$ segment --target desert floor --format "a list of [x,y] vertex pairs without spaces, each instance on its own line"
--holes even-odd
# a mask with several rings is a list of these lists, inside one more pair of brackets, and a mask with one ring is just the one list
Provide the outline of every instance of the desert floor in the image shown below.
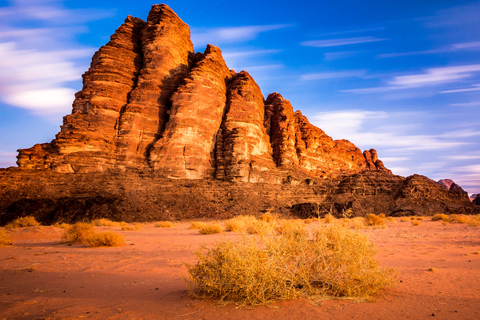
[[[303,299],[278,302],[270,305],[248,309],[234,305],[220,306],[211,301],[200,300],[189,297],[182,275],[187,271],[182,262],[195,262],[192,252],[203,245],[210,246],[221,239],[238,237],[240,233],[227,233],[211,235],[200,235],[197,230],[188,229],[190,223],[185,222],[177,223],[171,228],[155,228],[151,223],[136,231],[122,231],[117,227],[98,227],[99,230],[112,230],[122,233],[129,242],[125,246],[109,248],[87,248],[81,245],[69,246],[60,242],[64,229],[48,226],[16,229],[8,232],[15,245],[0,248],[0,319],[182,319],[379,319],[480,319],[480,227],[473,227],[455,223],[445,226],[439,221],[423,220],[420,226],[414,226],[409,222],[402,222],[398,219],[396,224],[389,223],[386,229],[360,229],[359,232],[367,233],[379,250],[377,258],[384,267],[392,267],[398,271],[398,285],[372,302],[358,302],[347,300],[336,300],[324,301],[315,306],[309,300]],[[316,222],[308,226],[315,227]]]

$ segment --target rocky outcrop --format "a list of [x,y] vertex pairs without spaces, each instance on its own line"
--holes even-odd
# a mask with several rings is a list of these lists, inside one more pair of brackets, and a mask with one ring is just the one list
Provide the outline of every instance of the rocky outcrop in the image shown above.
[[241,213],[248,214],[271,208],[284,213],[293,205],[307,203],[301,214],[308,217],[308,210],[339,215],[351,208],[356,216],[371,213],[393,215],[443,213],[474,213],[477,208],[468,201],[462,189],[452,182],[446,189],[425,177],[415,176],[404,178],[392,174],[379,159],[375,149],[362,151],[348,140],[334,140],[314,125],[278,93],[271,93],[265,100],[259,87],[248,73],[229,70],[218,47],[208,45],[203,53],[194,53],[188,26],[167,5],[153,5],[146,21],[129,16],[107,43],[96,52],[89,69],[83,76],[83,89],[76,94],[71,114],[66,116],[54,141],[19,150],[17,168],[0,169],[0,225],[19,215],[32,214],[44,222],[73,221],[104,217],[124,221],[208,217],[225,217]]
[[283,178],[274,173],[279,170],[290,169],[301,170],[317,177],[330,178],[340,174],[351,174],[367,170],[389,172],[378,158],[375,149],[363,152],[347,140],[333,140],[320,129],[310,124],[308,120],[278,93],[271,94],[265,101],[259,87],[247,72],[236,73],[226,66],[219,48],[209,45],[203,53],[194,54],[188,26],[167,5],[153,5],[146,22],[129,16],[107,44],[94,55],[90,68],[83,76],[83,90],[77,93],[71,114],[66,116],[60,132],[52,142],[19,151],[17,165],[25,169],[50,169],[56,172],[123,172],[127,170],[153,171],[170,178],[202,179],[206,178],[248,182],[280,182]]

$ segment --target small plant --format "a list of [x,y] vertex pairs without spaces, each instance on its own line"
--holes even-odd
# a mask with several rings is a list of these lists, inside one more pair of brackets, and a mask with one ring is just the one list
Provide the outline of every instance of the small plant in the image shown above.
[[122,230],[125,231],[137,231],[142,229],[143,225],[139,223],[133,223],[133,224],[122,226]]
[[442,221],[442,224],[445,226],[447,226],[451,223],[448,221]]
[[172,222],[168,221],[159,221],[154,224],[154,227],[159,228],[170,228],[174,226],[174,224]]
[[417,226],[421,225],[422,221],[420,220],[412,220],[411,223],[413,226]]
[[378,216],[374,214],[367,214],[365,217],[365,225],[372,226],[381,226],[385,225],[385,215],[383,214],[381,214]]
[[429,266],[428,271],[433,272],[437,271],[436,270],[434,267],[430,267]]
[[118,227],[122,226],[121,222],[117,222],[104,218],[100,218],[102,219],[96,219],[91,222],[93,226],[107,226]]
[[270,231],[272,231],[273,227],[273,225],[263,221],[261,220],[257,220],[259,221],[251,221],[247,222],[245,228],[247,233],[252,234],[264,234]]
[[20,217],[12,221],[6,225],[5,224],[5,228],[10,229],[26,227],[38,226],[41,224],[32,216],[27,216],[25,217]]
[[471,216],[470,220],[468,222],[469,225],[472,226],[480,226],[480,215],[475,215],[477,216]]
[[209,224],[204,225],[206,226],[201,227],[199,231],[201,235],[202,234],[211,234],[222,233],[222,226],[216,223],[211,223]]
[[125,241],[123,235],[109,231],[105,232],[93,233],[86,237],[83,243],[84,244],[89,247],[100,247],[109,246],[109,247],[122,245]]
[[4,229],[0,229],[0,246],[5,246],[12,245],[13,243],[10,237],[6,232]]
[[450,215],[450,218],[451,220],[461,224],[465,224],[469,222],[471,220],[469,216],[461,215]]
[[397,219],[395,217],[389,216],[386,218],[387,223],[391,223],[393,224],[397,223]]
[[245,223],[243,220],[235,218],[233,218],[226,221],[225,222],[225,226],[227,231],[234,232],[240,231],[244,229],[245,225]]
[[367,299],[381,290],[392,287],[395,283],[393,270],[380,268],[374,258],[376,251],[374,246],[365,235],[349,230],[338,223],[323,226],[308,237],[294,237],[282,235],[276,236],[272,234],[260,238],[243,236],[235,243],[230,240],[217,243],[212,249],[203,248],[195,252],[198,262],[194,265],[186,264],[187,270],[186,282],[191,295],[205,297],[213,297],[225,302],[234,302],[244,305],[261,305],[272,301],[302,297],[312,298],[325,296],[359,298]]
[[325,215],[324,220],[325,218],[325,223],[329,224],[330,223],[334,221],[335,220],[337,219],[330,213],[329,213]]
[[196,221],[192,222],[189,228],[190,229],[201,229],[201,228],[206,226],[206,223],[205,222],[201,222]]
[[404,217],[406,216],[400,218],[401,223],[402,222],[406,222],[411,221],[411,218],[409,217]]
[[452,220],[448,215],[444,214],[436,214],[432,216],[431,220],[433,221],[437,221],[442,220],[440,221],[448,222],[448,223],[452,221]]
[[275,231],[279,234],[289,237],[306,237],[308,236],[306,228],[304,222],[297,220],[281,220],[278,226],[276,226]]
[[81,222],[77,222],[64,232],[63,238],[65,242],[73,244],[74,243],[78,243],[85,244],[85,240],[94,233],[94,230],[92,225],[88,223]]
[[70,228],[72,226],[69,224],[65,223],[61,222],[63,223],[56,223],[52,226],[59,228],[64,229],[66,230]]
[[271,223],[275,221],[275,217],[274,217],[271,215],[267,214],[263,214],[259,219],[260,220],[265,221],[263,222]]

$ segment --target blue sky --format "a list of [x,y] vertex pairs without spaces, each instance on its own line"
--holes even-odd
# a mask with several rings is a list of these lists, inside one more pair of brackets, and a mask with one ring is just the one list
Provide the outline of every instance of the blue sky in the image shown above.
[[[470,193],[480,193],[480,29],[480,1],[280,1],[213,1],[204,2],[175,0],[168,4],[191,28],[195,50],[203,52],[207,42],[219,46],[229,67],[237,71],[246,70],[253,76],[266,96],[272,92],[279,92],[315,124],[335,139],[348,139],[362,149],[376,148],[383,163],[396,174],[406,176],[415,173],[426,175],[435,180],[446,178],[453,179]],[[0,0],[0,168],[15,165],[16,149],[29,147],[36,143],[51,141],[58,131],[64,115],[70,113],[74,93],[81,89],[81,74],[87,70],[93,53],[104,43],[129,14],[146,20],[152,1],[112,1]]]

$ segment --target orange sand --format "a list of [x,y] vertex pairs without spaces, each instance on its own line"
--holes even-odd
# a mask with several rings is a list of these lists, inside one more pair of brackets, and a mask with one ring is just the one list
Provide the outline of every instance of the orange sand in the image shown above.
[[128,245],[112,248],[86,248],[80,245],[69,246],[59,243],[64,229],[52,227],[39,227],[19,229],[9,232],[14,242],[14,246],[0,247],[0,319],[179,319],[183,320],[202,319],[385,319],[480,319],[480,228],[453,223],[444,227],[441,222],[423,221],[420,226],[412,226],[410,222],[400,222],[389,224],[387,229],[365,229],[359,230],[368,234],[379,249],[378,259],[384,267],[394,267],[398,272],[398,286],[373,302],[360,303],[347,300],[325,301],[317,306],[304,299],[280,302],[256,308],[252,310],[231,305],[220,307],[211,301],[193,299],[188,296],[182,275],[186,271],[181,262],[194,262],[193,251],[204,244],[208,246],[225,237],[236,238],[240,233],[228,233],[213,235],[200,235],[197,230],[188,229],[189,222],[178,223],[172,228],[155,228],[150,224],[137,231],[122,231],[114,227],[102,227],[97,229],[113,230],[122,233],[128,241]]

